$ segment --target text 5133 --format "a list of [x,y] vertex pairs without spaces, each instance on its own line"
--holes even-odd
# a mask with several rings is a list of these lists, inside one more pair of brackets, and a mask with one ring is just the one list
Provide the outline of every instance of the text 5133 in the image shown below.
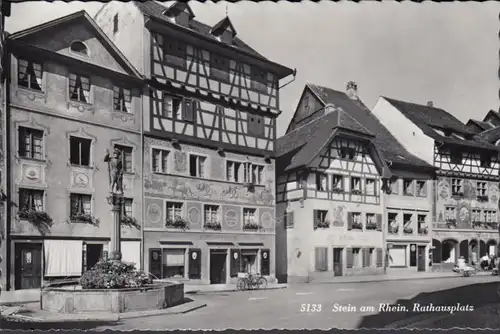
[[321,312],[322,310],[322,304],[301,304],[300,311],[303,312]]

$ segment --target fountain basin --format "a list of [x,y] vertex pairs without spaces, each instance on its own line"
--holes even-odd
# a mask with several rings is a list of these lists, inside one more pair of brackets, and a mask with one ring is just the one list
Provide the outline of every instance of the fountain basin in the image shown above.
[[109,289],[82,289],[81,286],[51,286],[42,290],[41,297],[41,309],[49,311],[69,314],[84,313],[97,313],[101,312],[112,313],[120,313],[149,310],[162,309],[178,305],[184,302],[184,285],[179,283],[166,283],[154,284],[139,288]]

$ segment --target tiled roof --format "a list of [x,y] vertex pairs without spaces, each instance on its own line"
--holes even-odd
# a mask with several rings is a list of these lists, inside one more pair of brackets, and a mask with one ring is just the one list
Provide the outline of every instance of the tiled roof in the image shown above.
[[[428,136],[440,142],[464,146],[471,148],[475,148],[493,150],[498,150],[498,148],[481,139],[480,137],[473,137],[476,133],[469,128],[455,117],[442,109],[430,106],[426,106],[408,102],[406,102],[384,97],[387,101],[400,111],[405,116],[416,125]],[[463,140],[456,137],[443,136],[433,129],[449,130],[460,135],[465,136]]]
[[480,121],[472,119],[471,119],[467,122],[466,126],[469,126],[469,122],[470,123],[476,126],[483,131],[488,130],[493,128],[494,126],[487,122]]
[[[135,2],[136,5],[142,13],[148,16],[170,23],[162,13],[168,8],[161,4],[154,1],[150,1],[140,2]],[[216,40],[214,36],[210,33],[211,27],[194,19],[189,22],[190,29],[199,34],[212,39]],[[268,60],[237,37],[233,37],[233,46],[239,49],[262,59]]]
[[421,159],[413,155],[407,151],[369,109],[359,100],[354,100],[349,97],[343,92],[338,91],[325,87],[309,84],[309,87],[324,104],[331,103],[342,109],[361,124],[369,131],[375,135],[374,144],[386,160],[404,165],[408,165],[432,168],[432,166]]
[[373,137],[374,135],[358,122],[345,112],[341,110],[335,110],[310,122],[279,138],[276,145],[276,156],[282,156],[292,152],[293,155],[285,169],[288,170],[308,165],[317,155],[331,140],[335,134],[337,129],[342,129],[368,136]]
[[492,128],[484,131],[477,134],[475,138],[478,140],[482,140],[492,144],[495,144],[500,138],[500,127],[494,127]]

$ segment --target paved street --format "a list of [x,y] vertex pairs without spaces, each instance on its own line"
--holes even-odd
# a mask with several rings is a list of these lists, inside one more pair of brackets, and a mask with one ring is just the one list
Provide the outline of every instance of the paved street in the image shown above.
[[[415,314],[410,312],[386,313],[379,317],[362,317],[377,314],[380,303],[393,303],[402,299],[410,299],[423,292],[432,292],[465,286],[471,284],[493,282],[498,281],[498,277],[474,277],[461,279],[440,279],[341,284],[314,284],[294,286],[280,290],[253,291],[199,295],[192,297],[207,302],[207,307],[188,314],[150,317],[124,320],[119,325],[111,327],[99,327],[99,329],[109,328],[122,330],[135,329],[250,329],[268,329],[277,328],[290,329],[313,328],[326,329],[331,327],[350,329],[357,328],[361,325],[368,327],[380,327]],[[357,310],[349,312],[332,312],[335,303],[345,306],[355,306]],[[362,305],[376,307],[375,311],[359,311]],[[310,312],[300,312],[303,304],[310,304]],[[312,312],[313,304],[321,305],[321,312]],[[440,302],[433,301],[435,305]]]

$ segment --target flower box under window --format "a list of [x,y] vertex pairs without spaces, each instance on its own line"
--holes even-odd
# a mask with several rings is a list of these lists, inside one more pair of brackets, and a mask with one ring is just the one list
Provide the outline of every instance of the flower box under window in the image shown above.
[[374,222],[367,222],[366,225],[366,229],[369,230],[376,230],[377,228],[377,224]]
[[424,228],[420,228],[418,231],[419,234],[423,235],[427,235],[428,233],[428,227],[422,227]]
[[389,227],[389,234],[397,234],[399,231],[399,226],[393,226]]
[[409,227],[405,227],[403,231],[405,234],[412,234],[413,232],[413,228]]
[[329,224],[331,223],[327,220],[323,221],[317,221],[316,225],[318,229],[319,228],[329,228],[331,224]]
[[484,223],[480,221],[473,221],[472,224],[474,228],[478,228],[482,227]]
[[456,219],[447,219],[446,222],[447,227],[456,227],[457,225]]
[[134,217],[128,216],[122,216],[121,219],[121,225],[130,227],[134,227],[138,229],[140,229],[140,226],[138,222]]
[[91,215],[86,213],[75,213],[77,214],[73,214],[70,218],[72,222],[79,223],[83,223],[92,225],[97,226],[99,225],[99,219],[98,219]]
[[254,222],[246,222],[248,223],[244,223],[243,228],[245,230],[259,230],[263,227],[262,226]]
[[358,229],[362,230],[363,228],[362,223],[358,222],[353,222],[352,227],[352,229]]
[[453,198],[462,198],[464,197],[464,193],[462,192],[454,192],[452,195]]
[[488,202],[489,198],[489,197],[485,195],[480,195],[482,196],[477,196],[477,201],[482,202]]
[[221,229],[221,224],[218,222],[207,222],[204,224],[204,228],[213,230],[217,230],[220,231]]
[[340,194],[344,193],[344,189],[343,189],[340,187],[334,187],[332,190],[333,193]]
[[493,229],[497,229],[498,225],[498,223],[496,222],[488,222],[487,224],[486,222],[486,226],[489,228]]
[[179,216],[177,216],[173,219],[170,218],[166,220],[165,227],[170,228],[188,229],[188,221],[183,218]]
[[354,195],[360,195],[362,194],[361,190],[356,189],[352,189],[354,190],[351,190],[351,194]]

